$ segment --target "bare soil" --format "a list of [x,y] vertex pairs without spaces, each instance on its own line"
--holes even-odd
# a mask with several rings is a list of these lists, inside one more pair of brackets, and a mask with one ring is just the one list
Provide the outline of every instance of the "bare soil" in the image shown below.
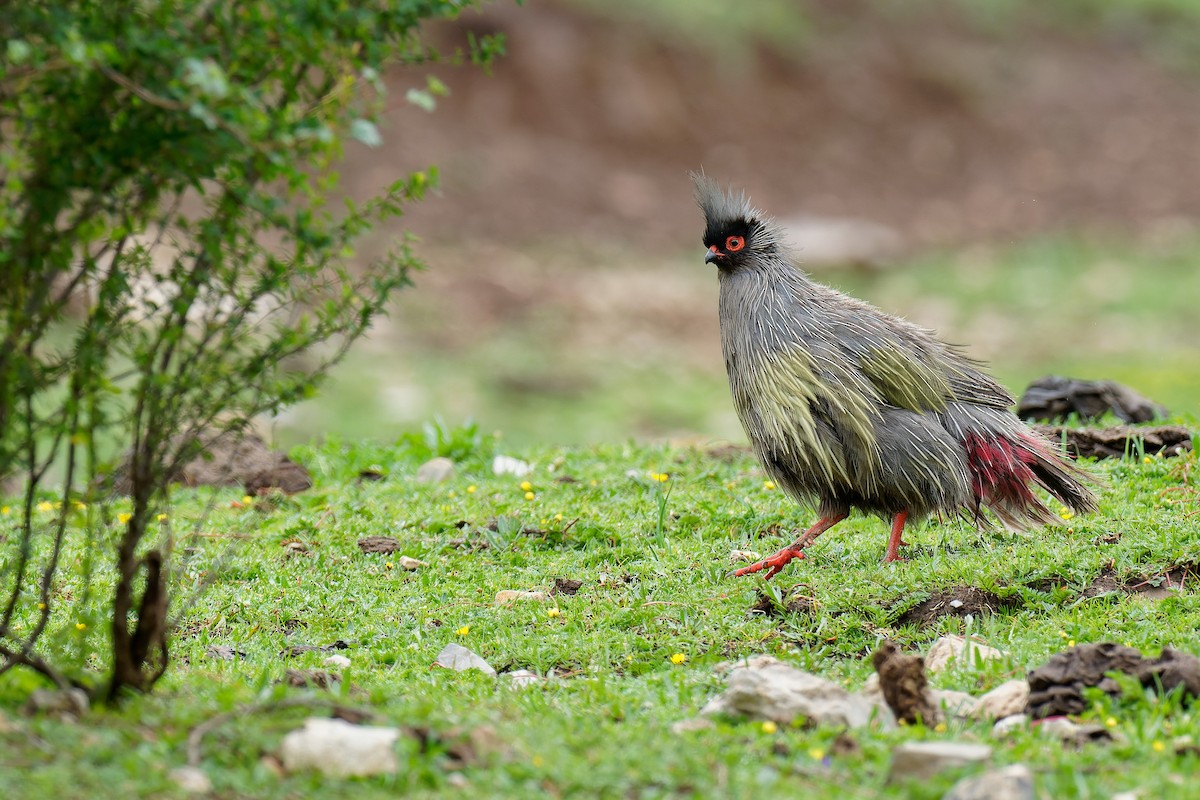
[[1020,24],[984,31],[945,8],[886,15],[865,1],[811,3],[814,34],[787,58],[765,48],[742,60],[667,37],[633,19],[598,16],[562,0],[531,0],[521,6],[502,1],[436,31],[436,39],[453,47],[469,32],[504,32],[509,49],[490,77],[471,67],[439,66],[432,69],[453,91],[431,115],[404,101],[406,89],[423,86],[424,72],[402,68],[390,75],[389,139],[384,149],[355,149],[344,173],[356,194],[377,190],[403,169],[439,164],[443,178],[442,195],[413,209],[402,225],[436,242],[493,241],[515,245],[566,239],[602,242],[630,259],[696,244],[700,233],[686,172],[702,166],[718,179],[743,186],[779,216],[801,213],[867,219],[892,227],[913,247],[1019,237],[1068,227],[1158,233],[1200,218],[1200,160],[1193,157],[1200,127],[1196,75],[1167,68],[1136,34],[1103,36]]

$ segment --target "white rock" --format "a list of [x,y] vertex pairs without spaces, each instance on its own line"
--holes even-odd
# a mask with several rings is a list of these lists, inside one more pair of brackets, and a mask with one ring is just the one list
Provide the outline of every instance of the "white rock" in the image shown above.
[[513,475],[519,477],[525,476],[533,470],[533,466],[526,462],[506,455],[498,455],[494,457],[492,467],[494,475]]
[[730,560],[733,562],[755,562],[761,559],[761,554],[755,551],[743,550],[733,550],[730,554]]
[[997,721],[993,727],[991,735],[995,738],[1002,738],[1011,734],[1012,732],[1026,728],[1029,725],[1030,717],[1024,713],[1007,716]]
[[977,719],[999,719],[1024,713],[1030,693],[1029,683],[1023,679],[1013,679],[1001,684],[990,691],[979,697],[973,710],[970,715]]
[[977,640],[955,635],[945,635],[935,641],[925,658],[926,669],[931,673],[941,671],[951,666],[972,667],[981,661],[1002,657],[1006,655],[1001,651],[981,643]]
[[543,678],[530,670],[521,669],[505,673],[501,676],[513,687],[520,688],[537,685],[543,683]]
[[435,665],[456,671],[464,671],[470,669],[477,669],[489,675],[495,675],[496,671],[486,660],[467,648],[455,643],[449,643],[442,650],[435,661]]
[[1028,767],[1022,764],[1014,764],[999,769],[989,770],[979,775],[961,779],[943,796],[943,800],[1034,800],[1034,786],[1032,774]]
[[184,766],[170,770],[169,777],[183,791],[190,794],[209,794],[213,789],[212,782],[204,771],[197,767]]
[[936,705],[944,711],[949,717],[965,719],[970,717],[977,703],[976,699],[966,692],[951,690],[931,690],[931,694]]
[[977,744],[933,741],[931,742],[909,742],[894,747],[888,783],[893,783],[906,780],[924,780],[946,769],[984,762],[990,758],[993,749],[989,746]]
[[891,713],[861,696],[849,693],[842,686],[768,657],[736,663],[728,674],[726,692],[712,699],[700,712],[705,716],[720,715],[741,716],[787,724],[800,717],[817,724],[827,724],[853,728],[868,725],[873,719],[887,728],[894,724]]
[[335,654],[327,657],[324,661],[325,665],[332,667],[344,669],[350,667],[352,662],[348,657],[339,654]]
[[518,601],[525,600],[545,601],[549,596],[543,591],[500,590],[495,594],[494,605],[510,605]]
[[398,558],[397,562],[402,569],[409,571],[414,571],[421,567],[428,566],[428,563],[406,555],[403,555]]
[[323,718],[308,718],[302,728],[286,734],[280,746],[279,756],[285,769],[289,772],[312,769],[334,777],[361,776],[396,773],[398,766],[395,745],[401,734],[399,728],[358,726],[339,719]]
[[455,466],[453,461],[444,457],[438,457],[430,460],[420,466],[416,474],[416,480],[421,483],[437,483],[444,482],[454,477],[455,473]]

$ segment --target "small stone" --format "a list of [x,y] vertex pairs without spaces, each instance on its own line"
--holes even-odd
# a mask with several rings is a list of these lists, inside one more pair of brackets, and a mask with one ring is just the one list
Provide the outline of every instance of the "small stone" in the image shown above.
[[702,716],[724,715],[774,721],[778,724],[788,724],[800,717],[815,724],[827,724],[844,727],[863,727],[874,721],[885,727],[894,724],[891,713],[861,696],[852,694],[837,684],[768,657],[756,657],[735,664],[730,668],[725,692],[711,700],[701,711]]
[[966,692],[951,690],[932,690],[931,692],[934,703],[950,717],[960,719],[966,719],[971,717],[978,701]]
[[926,669],[930,672],[939,672],[951,666],[971,667],[982,661],[1002,657],[1006,655],[1001,651],[981,643],[977,640],[955,635],[946,635],[937,639],[931,647],[925,659]]
[[420,466],[416,474],[416,480],[420,483],[438,483],[447,481],[453,478],[455,474],[455,466],[453,461],[444,457],[438,457],[430,460]]
[[506,455],[498,455],[494,457],[492,467],[494,475],[510,475],[522,477],[528,474],[533,470],[533,466],[526,462]]
[[1031,691],[1028,682],[1023,679],[1014,679],[1001,684],[990,691],[979,697],[970,715],[977,719],[999,719],[1023,713]]
[[733,550],[730,554],[730,561],[735,563],[740,562],[755,562],[761,559],[761,554],[757,552],[748,550]]
[[324,661],[325,665],[336,668],[346,669],[351,665],[351,660],[346,656],[335,654],[327,657]]
[[1004,717],[996,722],[992,730],[992,736],[995,738],[1003,738],[1018,730],[1026,728],[1030,722],[1029,716],[1023,713],[1019,713]]
[[501,590],[495,594],[494,604],[498,606],[510,605],[518,601],[526,600],[543,601],[547,599],[548,595],[543,591]]
[[986,771],[979,775],[961,779],[943,796],[943,800],[1035,800],[1034,787],[1032,774],[1028,767],[1022,764],[1013,764],[1003,768]]
[[536,673],[526,669],[517,669],[503,674],[502,676],[512,687],[521,688],[541,684],[544,679]]
[[488,662],[469,649],[455,643],[449,643],[442,650],[435,661],[435,665],[456,671],[464,671],[470,669],[477,669],[489,675],[495,675],[496,671]]
[[924,780],[944,770],[969,765],[983,763],[991,757],[992,747],[978,744],[932,741],[934,742],[908,742],[894,748],[888,783],[894,783],[907,780]]
[[452,772],[446,776],[446,783],[453,788],[460,790],[464,790],[471,785],[470,780],[460,772]]
[[394,746],[402,732],[397,728],[354,725],[339,719],[321,718],[308,718],[302,728],[288,733],[280,745],[279,755],[285,769],[289,772],[313,769],[330,776],[345,777],[396,773],[398,765]]
[[428,563],[406,555],[402,555],[397,560],[398,565],[403,569],[409,571],[414,571],[421,567],[428,566]]
[[681,734],[685,733],[712,729],[716,727],[715,723],[709,719],[700,717],[681,720],[676,722],[671,725],[671,731],[676,734]]
[[191,794],[209,794],[213,789],[212,782],[205,772],[199,768],[190,766],[183,766],[171,770],[169,776],[182,791]]

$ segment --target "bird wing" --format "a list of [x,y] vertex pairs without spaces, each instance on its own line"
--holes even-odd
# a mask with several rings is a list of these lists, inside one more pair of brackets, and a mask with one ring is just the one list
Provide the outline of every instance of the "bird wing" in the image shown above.
[[848,363],[854,365],[882,402],[916,412],[943,412],[949,402],[961,402],[1001,409],[1008,408],[1014,401],[1012,396],[959,350],[938,340],[933,333],[902,319],[886,315],[861,301],[841,302],[827,313],[826,320],[833,336],[828,337]]

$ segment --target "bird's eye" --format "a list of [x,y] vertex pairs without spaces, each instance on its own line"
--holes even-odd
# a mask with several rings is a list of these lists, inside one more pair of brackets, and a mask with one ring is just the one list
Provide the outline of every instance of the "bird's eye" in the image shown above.
[[741,250],[745,245],[745,239],[740,236],[731,236],[727,238],[725,245],[726,252],[736,252]]

